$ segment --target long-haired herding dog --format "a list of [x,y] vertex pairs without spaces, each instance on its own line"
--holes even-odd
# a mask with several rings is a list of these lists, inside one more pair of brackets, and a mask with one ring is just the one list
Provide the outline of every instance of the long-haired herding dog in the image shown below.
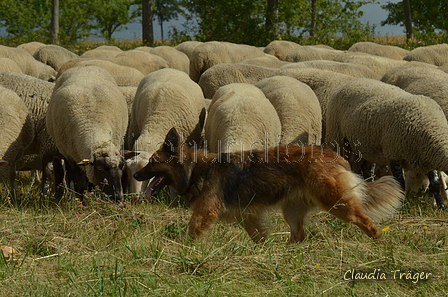
[[393,214],[400,206],[404,196],[398,183],[390,176],[386,176],[374,182],[367,183],[351,171],[347,161],[332,150],[310,145],[288,145],[262,150],[224,154],[215,154],[202,150],[194,150],[181,142],[178,134],[174,128],[166,135],[165,144],[152,156],[148,165],[134,174],[134,178],[140,181],[154,178],[149,186],[149,196],[167,185],[172,186],[179,194],[188,197],[192,215],[185,235],[193,239],[198,237],[218,219],[233,220],[239,221],[253,240],[258,242],[267,238],[269,226],[269,211],[276,207],[281,208],[284,217],[290,228],[290,243],[299,242],[305,239],[303,226],[306,214],[314,208],[318,207],[345,221],[354,223],[369,236],[375,239],[381,235],[371,219],[379,220]]

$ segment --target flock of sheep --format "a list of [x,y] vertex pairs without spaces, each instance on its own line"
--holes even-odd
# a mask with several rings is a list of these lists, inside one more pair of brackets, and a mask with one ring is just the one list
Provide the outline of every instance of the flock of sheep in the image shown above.
[[14,190],[16,170],[38,170],[42,172],[42,192],[47,195],[51,189],[57,197],[63,195],[63,188],[57,187],[65,178],[74,192],[83,193],[90,184],[101,186],[106,194],[119,198],[125,193],[144,193],[148,185],[132,178],[133,173],[144,167],[172,127],[176,127],[186,142],[204,146],[212,152],[228,152],[269,147],[292,142],[330,146],[351,162],[352,169],[366,178],[393,173],[409,194],[428,188],[440,208],[444,208],[445,188],[444,172],[448,172],[448,44],[420,47],[410,51],[397,47],[365,42],[356,43],[348,51],[339,51],[324,45],[304,46],[289,41],[274,41],[263,48],[224,42],[207,42],[187,41],[176,46],[142,47],[126,51],[113,46],[101,46],[78,55],[62,47],[33,42],[14,47],[0,46],[0,178],[7,181]]

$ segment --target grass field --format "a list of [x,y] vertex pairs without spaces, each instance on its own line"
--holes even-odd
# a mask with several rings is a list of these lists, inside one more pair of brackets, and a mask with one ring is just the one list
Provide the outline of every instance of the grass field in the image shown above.
[[[38,185],[30,186],[30,178],[22,176],[20,185],[23,195],[21,199],[10,199],[4,187],[0,210],[0,245],[12,247],[17,251],[0,259],[0,296],[273,296],[447,296],[448,254],[448,217],[446,213],[434,209],[428,197],[406,201],[401,213],[392,219],[378,224],[384,233],[380,242],[374,242],[355,226],[342,222],[321,211],[310,216],[306,228],[307,238],[302,244],[288,245],[288,229],[279,213],[272,216],[272,238],[264,244],[254,244],[240,226],[216,223],[204,238],[193,243],[180,243],[174,239],[190,217],[189,210],[164,203],[162,194],[157,202],[136,204],[113,202],[94,194],[86,198],[87,207],[67,197],[59,203],[39,198]],[[361,276],[374,278],[369,280],[352,280]]]

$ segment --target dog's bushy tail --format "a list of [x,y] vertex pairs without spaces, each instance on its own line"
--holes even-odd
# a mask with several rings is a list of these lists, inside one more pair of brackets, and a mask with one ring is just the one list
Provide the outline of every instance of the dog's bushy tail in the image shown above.
[[365,214],[375,221],[380,221],[388,218],[395,214],[400,208],[404,199],[404,193],[398,181],[395,180],[393,176],[382,176],[379,180],[372,182],[364,182],[364,193],[362,201],[364,208]]

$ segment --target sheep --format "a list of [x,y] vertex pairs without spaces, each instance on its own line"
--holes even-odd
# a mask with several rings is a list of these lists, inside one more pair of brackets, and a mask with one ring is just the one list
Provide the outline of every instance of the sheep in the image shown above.
[[125,135],[128,122],[127,104],[122,93],[110,74],[104,68],[93,66],[75,67],[66,71],[57,79],[55,87],[49,103],[46,119],[46,126],[59,151],[67,161],[70,172],[74,172],[77,177],[76,184],[81,194],[87,187],[86,181],[80,178],[80,171],[78,166],[82,167],[89,182],[96,186],[103,186],[103,192],[116,198],[123,198],[123,190],[121,181],[124,164],[124,158],[119,151]]
[[67,70],[73,67],[97,66],[106,69],[114,78],[118,86],[134,86],[136,87],[144,76],[142,72],[132,67],[125,66],[114,63],[108,60],[96,59],[75,59],[69,61],[62,66],[59,71],[58,76],[59,76]]
[[335,50],[321,47],[309,46],[301,46],[288,53],[284,60],[290,62],[296,62],[316,60],[336,60],[341,59],[347,54],[343,51]]
[[136,50],[145,51],[143,52],[148,52],[150,53],[153,48],[154,47],[146,46],[142,46],[134,48]]
[[188,74],[189,74],[190,61],[187,55],[184,53],[172,47],[168,46],[159,46],[154,48],[149,52],[152,54],[159,56],[165,60],[168,64],[170,68],[172,68],[180,70]]
[[265,67],[272,68],[279,68],[285,65],[292,64],[289,62],[283,61],[279,59],[274,56],[267,54],[263,56],[259,56],[242,60],[236,63],[244,64],[248,64]]
[[249,58],[259,56],[264,56],[263,51],[256,47],[247,45],[224,42],[210,41],[199,45],[195,48],[190,58],[190,77],[193,81],[198,82],[200,77],[206,70],[215,65],[221,63],[234,63]]
[[204,128],[205,132],[206,148],[215,153],[228,153],[242,150],[263,149],[278,145],[281,134],[281,123],[278,115],[274,107],[266,97],[262,91],[254,85],[242,83],[232,83],[218,89],[213,98]]
[[280,60],[285,61],[285,59],[289,52],[291,52],[295,50],[296,49],[301,47],[301,45],[291,41],[281,40],[276,40],[272,41],[265,47],[263,51],[267,54],[272,55],[276,57]]
[[33,41],[35,42],[30,42],[18,45],[17,48],[19,48],[23,49],[27,51],[28,51],[32,56],[36,50],[40,47],[46,45],[45,43],[39,42]]
[[372,70],[366,66],[358,64],[352,63],[346,63],[334,61],[326,60],[313,60],[311,61],[306,61],[294,63],[290,63],[281,67],[281,69],[298,68],[314,68],[328,70],[348,75],[355,77],[360,77],[378,79],[382,77],[376,73]]
[[[361,78],[357,78],[347,82],[334,92],[328,104],[326,137],[327,141],[334,141],[338,150],[350,160],[353,165],[362,159],[380,165],[389,165],[393,174],[401,183],[404,189],[404,182],[401,169],[423,173],[427,173],[431,183],[431,190],[437,190],[439,194],[435,199],[440,208],[444,208],[444,204],[440,196],[440,188],[434,170],[444,171],[448,170],[448,124],[447,119],[440,106],[432,99],[426,96],[411,94],[397,87],[377,80]],[[354,160],[357,156],[358,160]]]
[[213,66],[206,70],[201,76],[198,82],[199,85],[202,89],[205,97],[211,99],[219,88],[230,83],[247,83],[254,84],[264,78],[272,76],[276,74],[277,69],[264,67],[255,65],[234,63],[222,63]]
[[283,145],[294,142],[301,144],[320,144],[322,135],[322,114],[320,104],[313,90],[307,85],[291,77],[283,76],[273,76],[262,80],[255,84],[264,94],[274,107],[280,119],[282,130],[282,135],[279,143]]
[[16,186],[15,187],[16,166],[17,162],[21,159],[25,151],[34,139],[34,126],[27,107],[19,96],[15,92],[1,86],[0,87],[0,140],[0,159],[7,162],[0,169],[0,181],[8,180],[11,191],[15,192]]
[[188,56],[189,59],[191,59],[191,55],[195,48],[199,45],[203,43],[204,42],[196,41],[185,41],[175,46],[175,50],[176,49],[184,53]]
[[126,145],[139,155],[127,160],[126,165],[128,170],[133,173],[129,175],[130,179],[130,192],[139,194],[145,192],[147,184],[139,182],[132,178],[132,174],[144,167],[149,161],[150,156],[159,148],[169,130],[174,127],[183,135],[187,143],[194,142],[199,146],[203,123],[205,119],[205,104],[203,95],[199,86],[191,80],[186,72],[170,68],[155,71],[145,76],[138,87],[133,103],[129,126],[127,134],[129,138]]
[[0,58],[0,70],[12,71],[15,72],[19,73],[23,73],[20,67],[16,62],[11,59],[7,58]]
[[81,58],[102,59],[108,59],[116,57],[119,54],[123,52],[121,49],[115,46],[107,46],[103,45],[94,49],[86,51],[80,56]]
[[78,55],[60,46],[54,45],[45,45],[40,47],[34,52],[33,57],[37,60],[45,64],[50,66],[58,72],[60,68],[65,62],[79,57]]
[[320,103],[322,114],[322,138],[321,142],[325,143],[325,135],[327,111],[327,105],[332,93],[343,84],[348,81],[355,78],[355,77],[327,70],[323,70],[312,68],[287,68],[285,69],[281,68],[277,73],[277,75],[289,76],[309,85],[316,95]]
[[16,62],[19,66],[23,73],[32,76],[39,78],[43,80],[49,80],[52,76],[56,75],[56,71],[51,67],[42,63],[39,61],[35,60],[33,56],[27,51],[21,48],[17,48],[0,45],[0,57],[8,58]]
[[448,62],[448,44],[438,44],[434,45],[419,47],[412,50],[403,58],[406,61],[418,61],[440,66]]
[[168,68],[169,66],[165,60],[159,56],[149,53],[138,50],[128,50],[121,53],[115,57],[109,60],[120,65],[132,67],[140,71],[145,75],[157,70],[164,68]]
[[383,45],[372,42],[357,42],[350,47],[347,51],[356,52],[362,52],[367,53],[373,55],[380,56],[393,59],[402,60],[406,55],[409,51],[405,49],[401,48],[397,46],[387,45]]

